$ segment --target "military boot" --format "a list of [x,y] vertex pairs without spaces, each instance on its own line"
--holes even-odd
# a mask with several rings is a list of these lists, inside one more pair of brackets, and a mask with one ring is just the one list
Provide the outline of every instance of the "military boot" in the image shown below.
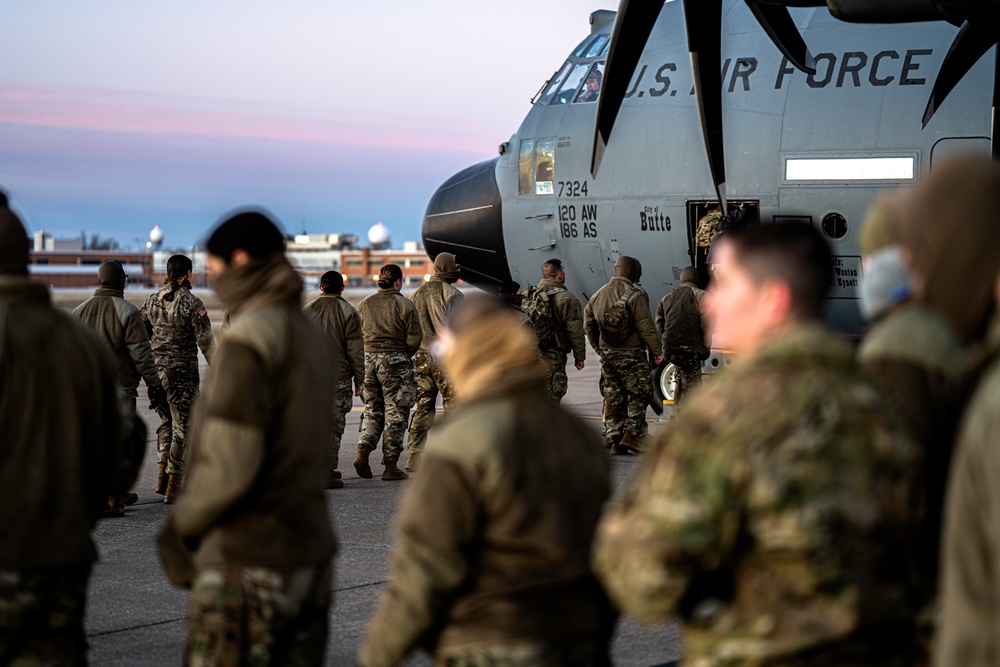
[[408,479],[409,475],[397,467],[398,457],[394,457],[386,456],[383,461],[385,467],[380,479],[384,481],[391,481]]
[[626,433],[623,437],[620,446],[621,447],[636,453],[641,453],[645,451],[645,442],[646,436],[635,436],[630,433]]
[[329,472],[326,487],[326,489],[336,489],[343,488],[344,484],[340,479],[341,475],[338,470],[331,469]]
[[182,484],[182,474],[170,474],[164,496],[164,504],[171,504],[175,503],[181,492]]
[[409,454],[407,462],[404,470],[408,473],[414,472],[416,469],[418,461],[422,453],[418,451]]
[[158,465],[158,474],[157,476],[155,492],[160,495],[165,495],[169,479],[169,477],[166,468],[166,463],[162,463]]
[[102,514],[103,518],[115,518],[124,516],[125,512],[124,505],[121,501],[121,497],[116,495],[109,495],[107,498],[105,507]]
[[367,479],[373,478],[373,474],[369,462],[369,456],[373,448],[359,442],[357,455],[354,461],[354,467],[359,477]]
[[138,500],[138,494],[134,492],[129,491],[122,495],[121,498],[123,505],[127,506],[135,504]]
[[629,454],[629,449],[620,443],[615,442],[611,444],[610,451],[611,455],[625,455]]

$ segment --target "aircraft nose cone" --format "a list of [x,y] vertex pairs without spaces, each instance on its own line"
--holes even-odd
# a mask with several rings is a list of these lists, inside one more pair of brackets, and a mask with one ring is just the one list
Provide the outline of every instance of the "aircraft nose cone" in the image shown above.
[[423,220],[422,232],[424,245],[431,259],[441,252],[450,252],[458,256],[462,280],[495,294],[500,283],[511,279],[503,237],[502,220],[502,202],[495,175],[497,157],[465,169],[448,179],[433,195],[427,207]]

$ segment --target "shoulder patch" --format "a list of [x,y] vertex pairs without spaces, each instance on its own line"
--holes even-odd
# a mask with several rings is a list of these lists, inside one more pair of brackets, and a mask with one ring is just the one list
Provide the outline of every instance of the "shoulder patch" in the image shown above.
[[207,310],[203,305],[197,312],[198,316],[205,317],[207,314]]

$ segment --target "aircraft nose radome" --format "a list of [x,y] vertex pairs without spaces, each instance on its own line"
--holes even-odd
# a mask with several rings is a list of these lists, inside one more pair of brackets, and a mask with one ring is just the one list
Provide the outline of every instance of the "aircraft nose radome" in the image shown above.
[[503,238],[501,198],[495,175],[497,157],[462,170],[440,186],[431,199],[424,215],[422,231],[424,244],[431,259],[441,252],[451,252],[457,256],[461,267],[462,279],[495,294],[500,283],[511,279]]

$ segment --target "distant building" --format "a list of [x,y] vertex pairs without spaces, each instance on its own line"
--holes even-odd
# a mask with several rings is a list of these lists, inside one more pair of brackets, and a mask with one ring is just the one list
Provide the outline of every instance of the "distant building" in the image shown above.
[[402,268],[404,287],[415,287],[426,281],[433,273],[433,264],[422,247],[417,242],[405,242],[402,250],[384,249],[380,250],[364,247],[357,250],[345,251],[342,256],[342,273],[345,277],[345,284],[349,287],[362,287],[373,286],[381,267],[386,264],[397,264]]
[[290,263],[299,273],[307,285],[316,284],[324,273],[331,270],[341,270],[342,258],[343,253],[356,248],[357,236],[352,234],[300,234],[288,239],[286,255]]
[[30,275],[33,279],[47,284],[53,288],[96,288],[98,283],[97,274],[98,267],[107,260],[117,260],[121,262],[128,279],[128,286],[150,286],[154,279],[152,254],[145,252],[125,252],[114,250],[78,250],[66,251],[58,250],[48,251],[32,251],[29,266]]

